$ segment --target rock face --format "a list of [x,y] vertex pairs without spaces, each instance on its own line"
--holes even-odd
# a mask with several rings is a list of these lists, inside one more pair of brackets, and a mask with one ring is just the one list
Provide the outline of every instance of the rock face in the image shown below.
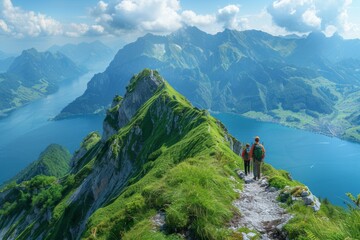
[[310,192],[310,190],[306,187],[300,187],[300,186],[292,188],[287,186],[281,191],[280,195],[280,199],[285,202],[287,198],[291,198],[292,201],[302,201],[305,205],[310,207],[315,211],[319,211],[321,206],[321,204],[318,198]]
[[160,85],[164,84],[164,80],[157,74],[154,75],[154,70],[145,70],[145,72],[142,72],[143,76],[139,75],[134,76],[130,81],[130,85],[128,86],[128,90],[125,95],[123,99],[119,102],[113,101],[112,108],[117,107],[117,112],[115,112],[113,121],[109,121],[107,118],[104,122],[104,129],[103,140],[107,140],[111,135],[121,128],[126,125],[138,110],[157,90]]
[[[52,201],[45,201],[46,204],[32,206],[28,204],[14,209],[6,208],[6,213],[0,212],[0,235],[4,239],[12,239],[21,235],[26,239],[79,239],[84,237],[93,238],[111,238],[112,231],[120,236],[119,227],[122,235],[130,225],[142,224],[133,221],[135,214],[154,222],[153,228],[148,230],[150,234],[156,230],[159,235],[165,224],[167,230],[170,224],[179,224],[178,221],[172,222],[166,217],[172,212],[168,208],[169,202],[156,202],[162,199],[160,190],[156,194],[154,203],[153,194],[157,191],[148,189],[157,186],[151,184],[174,178],[165,176],[184,161],[190,162],[178,167],[189,166],[192,172],[195,157],[200,156],[201,170],[205,169],[204,161],[221,161],[221,165],[231,159],[239,158],[230,149],[230,145],[234,150],[239,143],[213,118],[205,111],[195,108],[160,77],[156,71],[146,69],[132,78],[124,98],[115,97],[104,122],[105,136],[100,140],[98,133],[91,133],[85,139],[71,161],[72,167],[69,175],[57,181],[53,179],[38,180],[30,184],[43,184],[35,190],[26,182],[11,189],[13,196],[7,191],[0,193],[0,207],[7,206],[5,202],[15,201],[14,197],[21,197],[22,188],[30,189],[33,199],[42,194],[38,201],[47,200],[46,196],[50,196]],[[218,176],[210,182],[219,180],[223,184],[227,177]],[[188,236],[196,236],[196,232],[188,227]],[[214,174],[223,174],[227,172],[221,167]],[[193,175],[204,177],[202,171],[196,171]],[[99,230],[105,226],[111,226],[112,230]],[[145,186],[141,181],[145,178],[150,178]],[[221,188],[227,188],[231,195],[230,183]],[[125,201],[113,208],[117,201]],[[173,231],[179,231],[180,227],[173,227]],[[158,209],[158,214],[154,214],[153,209]],[[223,151],[223,155],[217,155],[218,151]],[[181,179],[187,180],[187,174]],[[44,185],[41,181],[48,181]],[[213,167],[209,167],[211,173]]]

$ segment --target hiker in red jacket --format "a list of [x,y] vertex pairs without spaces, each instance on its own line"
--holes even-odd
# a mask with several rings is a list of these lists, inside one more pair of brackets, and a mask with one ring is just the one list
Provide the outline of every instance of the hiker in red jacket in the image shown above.
[[247,143],[245,148],[243,149],[242,154],[243,155],[241,155],[244,161],[245,175],[247,176],[248,172],[250,175],[250,145],[251,144]]
[[250,157],[253,161],[254,167],[253,171],[254,175],[254,180],[259,179],[260,179],[261,172],[260,174],[261,168],[261,166],[265,157],[265,149],[263,145],[259,143],[260,138],[257,135],[255,138],[255,142],[252,146],[250,152]]

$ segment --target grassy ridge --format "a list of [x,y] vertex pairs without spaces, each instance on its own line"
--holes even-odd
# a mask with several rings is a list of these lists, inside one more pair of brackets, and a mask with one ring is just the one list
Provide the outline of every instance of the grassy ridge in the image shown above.
[[19,183],[23,181],[27,181],[34,177],[39,175],[52,176],[58,178],[62,177],[68,173],[70,169],[70,161],[72,156],[68,150],[64,147],[60,145],[56,144],[51,144],[42,152],[37,160],[33,162],[27,167],[10,180],[8,182],[14,182],[14,181]]
[[[231,203],[238,196],[233,190],[233,183],[228,176],[234,175],[233,169],[241,167],[240,158],[229,149],[228,143],[224,142],[224,131],[214,118],[208,116],[205,112],[193,108],[185,99],[166,84],[163,89],[157,92],[139,111],[132,121],[115,136],[119,142],[123,142],[123,137],[136,126],[143,130],[144,146],[137,160],[142,167],[136,176],[130,180],[128,185],[119,197],[115,198],[111,203],[95,212],[90,219],[84,237],[90,239],[94,238],[103,239],[121,236],[125,239],[134,239],[141,233],[151,239],[170,239],[178,237],[182,232],[188,231],[194,236],[201,239],[221,239],[232,234],[226,226],[234,214],[235,210]],[[166,232],[161,233],[153,230],[154,226],[151,219],[158,211],[164,211],[166,215]],[[160,117],[155,114],[160,105],[170,107]],[[177,123],[170,122],[168,116],[173,114],[182,116]],[[173,130],[169,136],[166,132],[168,123]],[[142,162],[142,156],[147,156],[147,162]],[[155,125],[151,124],[151,120],[155,120]],[[174,129],[175,124],[179,127]]]
[[[35,238],[51,239],[76,238],[80,234],[82,239],[237,239],[242,237],[240,232],[249,230],[243,228],[236,231],[229,230],[229,224],[232,219],[240,214],[232,203],[239,196],[234,189],[242,189],[242,181],[237,178],[234,169],[243,169],[242,159],[230,149],[230,144],[225,140],[229,137],[223,125],[205,111],[195,108],[169,85],[165,82],[157,91],[137,112],[130,122],[105,142],[100,141],[99,133],[91,133],[84,139],[70,174],[62,178],[39,176],[6,189],[0,193],[0,230],[12,219],[16,219],[16,223],[4,234],[4,240],[18,235],[19,239]],[[291,239],[357,239],[359,232],[360,215],[359,210],[355,208],[349,211],[333,206],[324,200],[319,212],[314,212],[302,203],[294,201],[290,196],[286,199],[282,199],[285,207],[295,216],[284,228]],[[109,191],[105,201],[86,217],[87,210],[96,204],[96,199],[91,188],[100,183],[98,173],[105,167],[107,175],[116,176],[126,162],[125,157],[132,163],[131,173],[120,189]],[[275,169],[266,163],[263,170],[271,185],[280,189],[286,186],[295,187],[304,187],[301,183],[292,180],[287,172]],[[156,223],[153,218],[164,215],[164,223]],[[79,226],[84,219],[84,232]],[[81,190],[81,185],[90,187]],[[98,187],[96,191],[107,191]],[[147,77],[144,72],[138,76]]]

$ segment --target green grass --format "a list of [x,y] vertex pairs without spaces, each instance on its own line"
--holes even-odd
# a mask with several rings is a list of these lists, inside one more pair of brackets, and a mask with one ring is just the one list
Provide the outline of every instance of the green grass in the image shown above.
[[360,235],[360,211],[356,210],[346,211],[340,207],[336,207],[323,200],[320,211],[315,212],[298,201],[287,208],[294,216],[286,226],[285,224],[285,229],[288,233],[290,239],[355,239],[359,239]]
[[19,183],[23,181],[27,181],[38,175],[53,176],[58,178],[62,177],[69,172],[70,168],[70,161],[72,156],[68,150],[64,147],[56,144],[51,144],[42,152],[37,160],[32,163],[13,178],[8,181],[11,182],[17,182]]
[[[106,164],[115,164],[111,174],[116,174],[121,170],[122,156],[129,156],[132,166],[131,174],[121,188],[110,192],[105,201],[87,220],[85,230],[82,234],[82,239],[146,239],[150,240],[167,239],[173,240],[186,238],[199,239],[242,239],[242,232],[249,232],[249,229],[229,230],[229,224],[232,218],[240,214],[232,203],[239,196],[233,189],[243,189],[242,181],[232,181],[237,178],[234,169],[243,169],[242,159],[232,151],[225,139],[226,132],[223,125],[204,111],[195,108],[185,99],[165,82],[157,91],[138,111],[130,122],[105,142],[101,142],[99,134],[91,133],[84,140],[80,147],[88,151],[77,162],[71,173],[59,179],[52,177],[35,177],[29,181],[14,185],[3,191],[13,191],[0,207],[0,228],[3,220],[18,214],[23,210],[32,213],[37,207],[43,215],[48,209],[52,214],[52,220],[41,223],[37,229],[31,225],[17,229],[18,225],[24,224],[25,216],[14,224],[8,235],[18,230],[21,237],[27,238],[37,236],[44,232],[44,239],[53,239],[72,238],[70,230],[79,226],[94,203],[94,196],[92,190],[83,189],[83,195],[74,201],[72,196],[84,181],[94,181],[96,171]],[[320,212],[315,212],[301,202],[285,201],[284,206],[295,216],[285,227],[290,239],[353,239],[359,236],[359,210],[355,208],[348,211],[334,206],[323,200]],[[286,171],[275,169],[268,164],[263,164],[263,173],[268,177],[270,185],[282,190],[286,185],[292,188],[291,195],[298,195],[306,186],[291,179]],[[152,220],[159,211],[165,214],[165,224],[161,231]],[[146,71],[139,75],[145,77],[150,72]],[[135,130],[140,129],[141,134]]]
[[[315,212],[309,207],[304,205],[303,201],[292,201],[291,196],[299,197],[302,191],[308,188],[301,183],[290,179],[288,172],[274,169],[271,165],[265,164],[263,166],[263,173],[268,177],[270,185],[282,190],[285,186],[289,186],[291,190],[289,195],[285,196],[287,199],[278,199],[285,203],[283,206],[294,216],[284,228],[288,235],[289,239],[299,240],[318,239],[320,240],[325,239],[335,240],[346,239],[360,239],[360,208],[356,206],[347,210],[343,208],[334,206],[327,200],[322,201],[321,207],[319,211]],[[353,197],[349,202],[353,201],[357,203],[357,199]]]
[[264,174],[269,178],[269,184],[279,189],[283,189],[286,185],[290,187],[290,195],[286,195],[278,198],[283,202],[285,202],[284,207],[294,216],[284,228],[288,235],[289,239],[299,240],[318,239],[332,239],[336,240],[345,239],[360,239],[360,208],[356,207],[349,210],[334,206],[327,200],[322,201],[321,207],[319,211],[315,212],[301,201],[292,201],[291,196],[299,197],[302,191],[308,188],[302,184],[296,181],[290,180],[287,172],[282,170],[277,170],[266,163],[263,167]]
[[262,167],[263,174],[267,176],[270,186],[276,187],[278,189],[282,189],[286,186],[292,187],[299,186],[303,186],[303,184],[297,181],[291,179],[290,175],[287,171],[281,170],[277,170],[270,165],[265,163]]
[[[236,212],[231,202],[238,196],[233,190],[234,184],[229,177],[234,174],[234,169],[241,167],[241,159],[229,149],[228,143],[224,142],[224,131],[215,119],[192,107],[190,103],[166,83],[155,95],[144,104],[128,125],[119,130],[118,134],[112,137],[109,141],[115,143],[119,148],[113,148],[114,153],[123,151],[123,143],[132,134],[131,130],[135,127],[142,129],[142,135],[143,147],[139,153],[134,155],[134,160],[138,169],[123,192],[106,206],[96,211],[90,219],[83,237],[87,239],[111,239],[115,236],[127,239],[136,239],[140,231],[146,237],[142,239],[176,239],[178,235],[186,230],[197,239],[222,239],[232,236],[226,225]],[[148,232],[144,229],[152,229],[150,218],[158,211],[166,211],[166,233]],[[158,115],[156,110],[162,106],[162,114]],[[166,128],[171,128],[171,135],[167,133]],[[180,114],[181,118],[174,118]],[[132,149],[126,149],[130,153]],[[237,188],[241,188],[240,184]]]

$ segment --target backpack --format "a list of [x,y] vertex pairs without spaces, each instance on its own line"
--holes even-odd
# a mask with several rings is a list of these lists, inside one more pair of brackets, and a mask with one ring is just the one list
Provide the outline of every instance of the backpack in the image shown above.
[[253,152],[253,156],[255,160],[262,161],[263,151],[263,149],[261,145],[259,144],[255,144],[254,147]]
[[244,160],[248,161],[249,159],[250,161],[249,156],[249,150],[250,149],[246,148],[244,150]]

